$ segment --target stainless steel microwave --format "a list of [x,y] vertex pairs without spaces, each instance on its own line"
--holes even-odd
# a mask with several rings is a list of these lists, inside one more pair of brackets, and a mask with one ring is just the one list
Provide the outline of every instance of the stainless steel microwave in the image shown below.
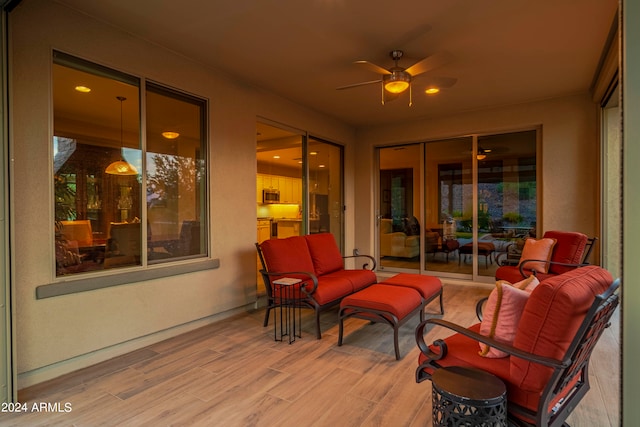
[[280,203],[280,194],[279,190],[275,189],[263,189],[263,203],[266,204]]

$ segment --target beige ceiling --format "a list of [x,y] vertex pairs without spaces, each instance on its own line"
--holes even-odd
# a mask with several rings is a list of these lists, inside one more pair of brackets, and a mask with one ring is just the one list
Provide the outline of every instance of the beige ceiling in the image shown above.
[[[367,0],[243,0],[239,1],[197,0],[162,2],[155,0],[112,0],[108,1],[58,0],[58,2],[194,59],[241,82],[260,87],[355,126],[366,126],[449,114],[556,97],[589,91],[615,15],[618,0],[475,0],[407,0],[395,3]],[[452,61],[415,79],[413,85],[413,107],[408,107],[407,93],[383,106],[380,101],[381,89],[377,84],[342,90],[336,87],[379,78],[375,73],[352,63],[356,60],[367,60],[387,68],[393,65],[387,54],[393,49],[402,49],[406,53],[399,65],[407,67],[427,56],[441,52],[451,53]],[[456,77],[457,84],[433,97],[421,92],[429,78],[439,76]]]

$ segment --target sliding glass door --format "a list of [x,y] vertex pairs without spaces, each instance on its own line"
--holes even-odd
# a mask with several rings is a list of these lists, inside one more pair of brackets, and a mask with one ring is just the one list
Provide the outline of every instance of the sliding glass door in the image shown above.
[[447,277],[488,281],[493,278],[499,263],[517,262],[525,237],[536,235],[538,198],[537,193],[536,156],[537,132],[533,130],[493,135],[478,135],[379,149],[379,207],[377,215],[380,266],[382,270],[399,271],[410,270]]
[[421,225],[425,223],[420,220],[422,214],[420,209],[422,190],[423,144],[413,144],[379,149],[379,204],[377,216],[379,265],[381,269],[387,269],[398,271],[420,269],[421,239],[422,230]]

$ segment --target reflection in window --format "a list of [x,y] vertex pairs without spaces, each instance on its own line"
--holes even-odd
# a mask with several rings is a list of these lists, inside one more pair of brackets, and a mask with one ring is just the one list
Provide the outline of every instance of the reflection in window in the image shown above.
[[[53,79],[54,131],[53,143],[56,276],[143,265],[162,259],[171,260],[189,255],[206,255],[206,241],[201,223],[206,205],[203,185],[205,172],[204,151],[204,101],[192,99],[147,83],[147,135],[146,148],[142,140],[140,84],[139,79],[54,51]],[[165,127],[175,129],[181,134],[171,141],[155,134],[155,130]],[[142,188],[145,178],[148,186],[145,205]],[[143,165],[143,146],[146,150],[147,170]]]
[[204,217],[205,219],[205,172],[203,127],[205,107],[203,102],[153,85],[147,85],[147,152],[146,156],[147,178],[147,197],[149,261],[154,262],[182,257],[206,255]]

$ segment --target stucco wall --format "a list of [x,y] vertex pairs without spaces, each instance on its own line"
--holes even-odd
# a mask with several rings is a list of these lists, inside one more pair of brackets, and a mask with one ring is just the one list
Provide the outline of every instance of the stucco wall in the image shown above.
[[[48,1],[25,0],[13,11],[10,26],[12,67],[11,120],[11,165],[13,228],[13,287],[15,299],[17,362],[20,388],[113,356],[214,319],[236,309],[250,306],[255,301],[256,267],[254,242],[256,238],[255,197],[256,156],[255,123],[259,115],[346,145],[351,156],[354,131],[347,126],[284,100],[229,79],[210,69]],[[211,154],[210,183],[212,257],[220,259],[220,268],[201,272],[40,300],[35,299],[35,287],[54,281],[52,178],[52,115],[51,58],[52,48],[209,99]]]
[[[542,142],[539,152],[542,172],[541,193],[538,198],[542,204],[542,214],[538,221],[538,229],[543,231],[552,229],[579,231],[591,236],[599,236],[599,158],[597,116],[597,108],[586,93],[557,99],[534,102],[526,104],[476,111],[449,117],[442,117],[360,130],[357,137],[360,150],[368,154],[355,164],[356,207],[359,220],[355,230],[357,244],[372,253],[375,245],[373,220],[375,187],[371,177],[375,175],[374,165],[375,147],[397,143],[418,142],[472,134],[488,134],[530,129],[540,126]],[[598,260],[597,250],[591,261]]]

